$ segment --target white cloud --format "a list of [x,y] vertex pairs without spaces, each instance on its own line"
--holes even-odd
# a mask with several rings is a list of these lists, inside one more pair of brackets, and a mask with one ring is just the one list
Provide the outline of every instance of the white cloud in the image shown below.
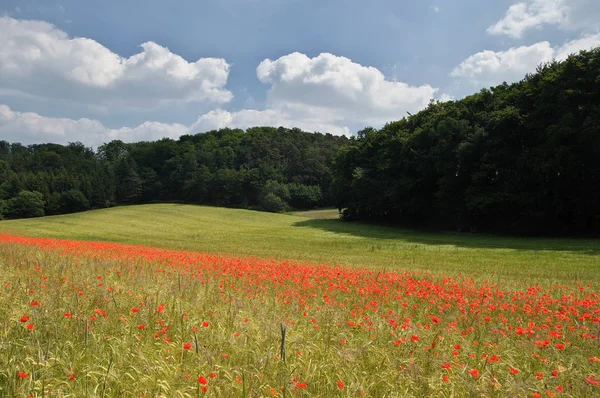
[[291,116],[295,120],[315,119],[329,124],[350,123],[365,125],[381,125],[391,120],[401,119],[407,112],[415,112],[425,107],[438,91],[429,85],[413,86],[402,82],[390,81],[376,68],[363,66],[347,58],[325,53],[313,58],[300,53],[292,53],[273,61],[266,58],[257,68],[257,76],[262,82],[271,86],[268,93],[269,108],[274,109]]
[[119,56],[101,44],[89,38],[71,38],[64,32],[49,23],[39,21],[19,20],[8,17],[0,17],[0,89],[17,91],[43,98],[60,99],[109,106],[124,106],[144,108],[152,108],[164,102],[177,101],[208,101],[222,104],[231,100],[232,94],[224,88],[229,74],[229,65],[224,59],[202,58],[190,63],[180,56],[153,42],[146,42],[141,45],[142,51],[127,58]]
[[57,118],[47,117],[31,112],[16,112],[6,105],[0,105],[0,137],[11,142],[34,143],[50,142],[64,144],[70,142],[81,141],[88,145],[96,146],[114,139],[132,142],[132,141],[155,140],[165,137],[176,138],[188,132],[189,127],[179,124],[168,124],[156,122],[146,122],[134,128],[109,129],[100,122],[96,120],[84,118],[76,120],[67,118]]
[[487,33],[498,35],[506,35],[513,38],[521,38],[525,32],[531,29],[541,28],[544,25],[553,25],[568,29],[581,29],[588,32],[598,28],[600,20],[600,3],[596,0],[527,0],[511,5],[506,12],[503,18],[487,29]]
[[555,58],[558,60],[563,60],[567,58],[570,54],[576,53],[582,50],[589,50],[595,47],[600,46],[600,33],[598,33],[593,35],[583,36],[579,39],[573,40],[560,47],[555,50]]
[[497,52],[487,50],[475,54],[466,59],[451,72],[451,76],[471,79],[475,84],[482,85],[493,85],[502,83],[503,81],[512,82],[520,80],[524,78],[526,73],[532,72],[542,62],[547,62],[552,60],[554,55],[554,51],[551,47],[549,42],[545,41],[528,46],[512,48],[505,51]]
[[351,131],[348,127],[332,124],[324,123],[317,120],[304,119],[294,120],[292,116],[278,110],[271,109],[261,110],[254,110],[248,109],[235,112],[230,112],[221,109],[212,111],[200,116],[195,124],[191,127],[190,131],[194,133],[213,130],[227,127],[232,128],[240,128],[244,129],[257,126],[272,126],[277,127],[281,126],[289,128],[297,127],[305,131],[328,133],[336,135],[350,135]]
[[488,33],[501,35],[502,34],[515,38],[520,38],[526,30],[539,27],[544,24],[553,24],[560,25],[566,23],[569,9],[564,0],[531,0],[527,2],[522,2],[511,5],[502,19],[487,29]]
[[565,59],[569,54],[600,45],[600,34],[582,36],[582,37],[555,48],[551,47],[550,43],[546,41],[537,43],[530,46],[524,46],[511,48],[505,51],[496,52],[487,50],[475,54],[469,57],[459,65],[451,72],[451,76],[464,79],[477,86],[491,86],[506,82],[511,83],[523,79],[527,73],[533,73],[539,64],[551,61],[554,59],[561,60]]

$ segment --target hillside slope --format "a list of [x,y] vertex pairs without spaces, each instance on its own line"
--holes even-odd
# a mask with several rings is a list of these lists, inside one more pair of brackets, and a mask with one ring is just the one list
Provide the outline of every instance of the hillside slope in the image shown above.
[[600,273],[600,243],[593,240],[518,238],[423,232],[329,219],[310,218],[235,209],[175,204],[154,204],[118,207],[73,214],[31,219],[0,221],[0,233],[84,240],[101,240],[233,255],[296,260],[321,263],[342,263],[350,265],[394,269],[461,272],[488,277],[492,274],[509,278],[525,276],[562,280],[584,280],[596,278]]

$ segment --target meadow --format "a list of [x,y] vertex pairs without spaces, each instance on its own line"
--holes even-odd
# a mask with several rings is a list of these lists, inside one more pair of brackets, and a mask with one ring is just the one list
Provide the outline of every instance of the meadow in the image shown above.
[[[600,244],[597,240],[501,237],[425,232],[338,221],[332,211],[287,215],[186,205],[165,204],[114,208],[62,216],[0,222],[0,396],[124,396],[316,397],[525,396],[587,397],[600,395],[600,302],[597,281],[600,271]],[[286,328],[285,359],[281,347],[281,326]]]

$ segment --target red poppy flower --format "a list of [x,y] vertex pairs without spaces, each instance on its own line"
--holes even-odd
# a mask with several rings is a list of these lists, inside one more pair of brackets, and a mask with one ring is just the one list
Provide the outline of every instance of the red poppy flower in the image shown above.
[[344,390],[345,388],[345,384],[342,382],[344,381],[338,380],[337,383],[339,389]]
[[208,380],[203,376],[199,376],[198,378],[198,382],[203,385],[204,385],[208,384]]
[[33,331],[34,329],[34,325],[32,324],[28,324],[27,327],[28,330]]
[[596,378],[592,375],[591,375],[587,377],[586,382],[589,384],[597,386],[600,386],[600,381],[595,379]]
[[20,318],[20,322],[25,323],[23,322],[27,322],[30,318],[29,316],[25,315]]
[[183,348],[186,350],[190,350],[192,348],[192,344],[189,342],[187,342],[183,344]]
[[476,369],[472,369],[468,372],[472,375],[471,376],[476,378],[480,376],[480,372]]
[[30,376],[28,375],[30,374],[26,373],[19,371],[18,373],[18,377],[22,379],[27,378]]
[[519,372],[519,370],[515,368],[511,368],[510,367],[509,372],[515,375],[517,375]]

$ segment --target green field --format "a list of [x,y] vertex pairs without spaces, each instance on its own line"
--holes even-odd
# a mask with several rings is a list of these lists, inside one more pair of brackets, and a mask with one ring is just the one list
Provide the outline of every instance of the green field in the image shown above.
[[290,259],[318,263],[341,263],[350,265],[402,270],[426,270],[436,273],[440,271],[455,273],[462,272],[477,276],[508,278],[533,277],[541,281],[593,280],[600,276],[600,241],[590,239],[564,239],[505,237],[465,234],[424,232],[337,220],[333,210],[298,213],[294,215],[273,214],[253,211],[177,204],[154,204],[105,209],[66,215],[0,222],[0,233],[84,240],[101,240],[240,256],[254,256],[262,258]]

